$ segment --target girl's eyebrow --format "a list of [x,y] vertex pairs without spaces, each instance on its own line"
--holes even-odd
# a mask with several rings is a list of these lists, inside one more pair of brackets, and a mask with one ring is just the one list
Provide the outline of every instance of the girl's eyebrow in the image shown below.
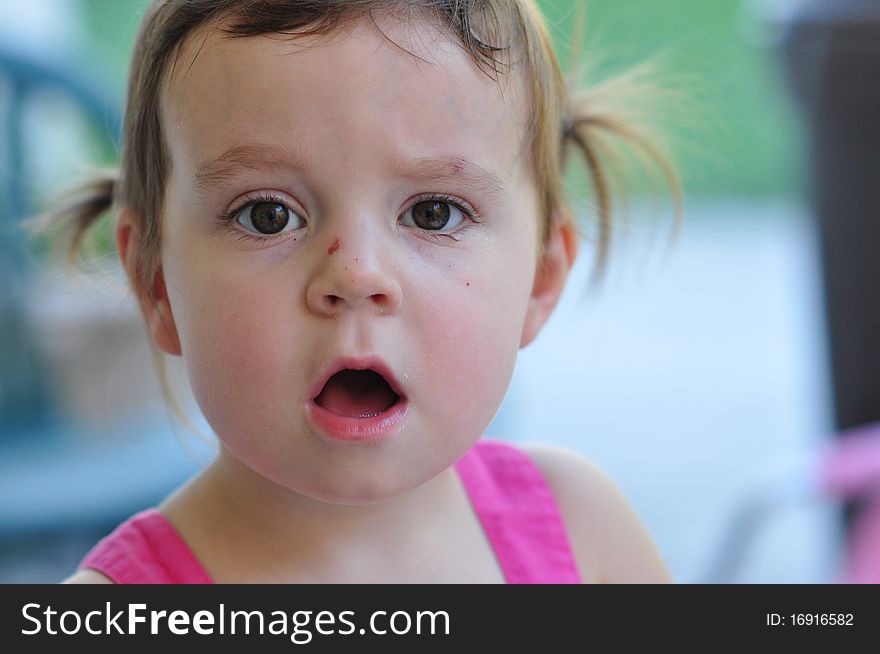
[[196,188],[201,192],[206,194],[222,185],[243,168],[251,170],[268,170],[282,168],[290,168],[301,169],[304,159],[300,153],[273,145],[241,145],[230,148],[218,156],[205,160],[198,165],[195,172]]
[[498,174],[462,156],[453,156],[448,158],[419,157],[412,160],[405,166],[398,167],[395,171],[399,176],[421,181],[438,182],[448,182],[455,181],[464,182],[491,195],[501,195],[505,189],[504,179]]
[[[220,155],[201,162],[195,171],[196,189],[206,195],[220,187],[242,169],[261,171],[276,169],[289,169],[304,171],[309,170],[308,159],[302,151],[289,149],[274,145],[247,144],[230,148]],[[448,157],[418,157],[395,167],[394,172],[397,176],[427,182],[461,182],[494,196],[504,193],[506,185],[502,176],[462,156]]]

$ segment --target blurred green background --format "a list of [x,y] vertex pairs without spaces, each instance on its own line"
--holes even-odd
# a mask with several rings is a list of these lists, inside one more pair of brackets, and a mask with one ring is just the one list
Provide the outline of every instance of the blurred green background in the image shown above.
[[[799,125],[786,96],[773,47],[761,43],[762,26],[751,16],[744,0],[538,0],[551,28],[564,67],[569,61],[575,16],[586,15],[585,55],[600,77],[648,59],[656,60],[663,73],[661,83],[667,79],[682,92],[678,113],[667,120],[688,196],[744,196],[768,197],[795,194],[800,174]],[[137,24],[147,0],[83,0],[85,20],[94,37],[90,41],[95,60],[105,62],[122,95],[129,53]]]

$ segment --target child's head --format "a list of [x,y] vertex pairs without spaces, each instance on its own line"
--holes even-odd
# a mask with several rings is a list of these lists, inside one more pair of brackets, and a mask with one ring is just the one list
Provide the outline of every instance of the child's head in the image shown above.
[[490,422],[507,389],[518,349],[533,339],[555,306],[576,251],[574,224],[562,201],[562,163],[566,138],[582,146],[601,197],[606,191],[585,135],[588,122],[566,112],[569,99],[546,33],[531,0],[227,0],[171,0],[150,6],[135,48],[125,122],[121,177],[114,190],[118,245],[156,346],[166,354],[183,356],[200,407],[225,448],[226,463],[317,499],[342,502],[372,501],[400,494],[441,472],[469,448]]

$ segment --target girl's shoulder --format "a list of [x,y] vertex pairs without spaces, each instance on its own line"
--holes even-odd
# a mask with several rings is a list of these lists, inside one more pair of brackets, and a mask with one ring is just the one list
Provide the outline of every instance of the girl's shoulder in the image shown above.
[[588,583],[664,583],[670,581],[670,577],[656,547],[630,504],[617,487],[601,470],[588,460],[566,449],[542,444],[521,446],[523,450],[541,472],[554,495],[563,519],[577,563],[584,581]]
[[78,571],[63,581],[64,584],[113,584],[114,582],[106,576],[95,570],[89,569],[83,569]]
[[68,579],[67,583],[146,583],[211,583],[211,580],[190,548],[172,523],[158,509],[149,508],[130,517],[97,543],[86,555],[80,564],[80,570]]

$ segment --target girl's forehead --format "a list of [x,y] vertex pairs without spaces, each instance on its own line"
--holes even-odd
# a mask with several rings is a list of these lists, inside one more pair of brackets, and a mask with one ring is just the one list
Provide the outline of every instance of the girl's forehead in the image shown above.
[[175,164],[181,156],[188,161],[218,156],[232,146],[269,143],[317,154],[334,152],[376,161],[409,153],[416,157],[437,151],[493,166],[499,176],[512,177],[524,159],[528,105],[523,74],[500,75],[500,82],[490,78],[457,43],[427,20],[406,21],[389,18],[377,26],[367,21],[356,22],[327,35],[298,37],[274,34],[242,38],[229,37],[215,24],[188,37],[167,80],[162,100],[163,124]]

